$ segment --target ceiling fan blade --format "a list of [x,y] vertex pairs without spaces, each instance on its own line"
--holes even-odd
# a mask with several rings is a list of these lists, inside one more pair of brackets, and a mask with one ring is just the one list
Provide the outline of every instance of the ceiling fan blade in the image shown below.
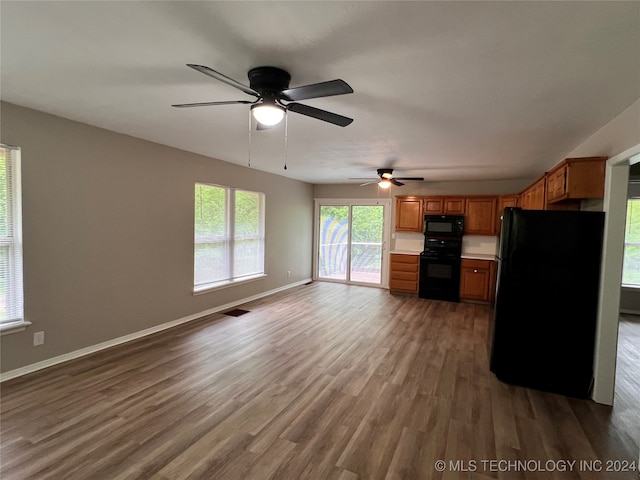
[[405,180],[410,181],[408,180],[415,181],[424,181],[424,178],[422,177],[393,177],[397,180]]
[[260,94],[256,91],[249,87],[210,68],[206,66],[199,65],[193,64],[187,64],[187,66],[196,70],[202,73],[220,81],[240,90],[248,94],[259,98]]
[[398,186],[402,186],[405,184],[401,182],[399,182],[396,178],[392,178],[388,180],[394,185]]
[[379,182],[379,178],[378,180],[371,181],[364,183],[360,184],[360,186],[365,186],[371,184],[375,184]]
[[353,90],[347,83],[340,79],[287,89],[281,92],[281,96],[284,100],[293,101],[304,100],[313,98],[333,96],[353,93]]
[[353,119],[330,112],[306,105],[297,103],[292,103],[287,105],[287,110],[321,120],[330,123],[343,127],[347,126],[353,122]]
[[191,107],[212,106],[220,105],[241,104],[252,104],[257,102],[238,100],[236,101],[230,101],[208,102],[189,103],[185,104],[175,104],[171,105],[172,107],[183,108]]

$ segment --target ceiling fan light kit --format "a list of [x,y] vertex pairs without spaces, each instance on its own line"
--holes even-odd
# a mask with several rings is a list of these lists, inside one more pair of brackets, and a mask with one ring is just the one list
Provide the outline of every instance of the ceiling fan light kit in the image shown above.
[[383,178],[385,179],[381,179],[378,183],[378,186],[381,188],[386,189],[390,188],[390,187],[392,183],[389,179]]
[[261,124],[267,126],[274,126],[281,122],[285,114],[285,109],[274,102],[272,103],[264,102],[260,104],[255,104],[251,106],[251,111],[255,119]]

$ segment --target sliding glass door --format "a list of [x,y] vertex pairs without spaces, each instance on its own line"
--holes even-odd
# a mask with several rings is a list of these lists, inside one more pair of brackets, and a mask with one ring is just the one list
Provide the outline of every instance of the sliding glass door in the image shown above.
[[386,249],[388,234],[388,213],[390,201],[386,200],[351,201],[316,200],[317,233],[315,242],[317,254],[315,273],[316,279],[376,286],[387,286],[386,269],[388,261]]

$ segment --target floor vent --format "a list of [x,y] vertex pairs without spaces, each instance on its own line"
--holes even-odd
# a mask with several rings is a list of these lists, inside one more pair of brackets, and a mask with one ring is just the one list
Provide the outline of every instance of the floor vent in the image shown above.
[[222,313],[225,315],[237,317],[247,313],[249,313],[249,311],[248,310],[238,309],[233,309]]

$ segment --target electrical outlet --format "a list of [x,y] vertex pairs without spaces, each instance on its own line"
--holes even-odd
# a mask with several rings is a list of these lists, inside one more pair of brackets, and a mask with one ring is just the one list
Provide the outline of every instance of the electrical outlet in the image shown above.
[[44,331],[39,331],[41,332],[35,332],[33,335],[33,346],[36,346],[43,345],[45,340],[44,335]]
[[291,275],[291,270],[288,270],[287,273],[287,274],[288,279]]

